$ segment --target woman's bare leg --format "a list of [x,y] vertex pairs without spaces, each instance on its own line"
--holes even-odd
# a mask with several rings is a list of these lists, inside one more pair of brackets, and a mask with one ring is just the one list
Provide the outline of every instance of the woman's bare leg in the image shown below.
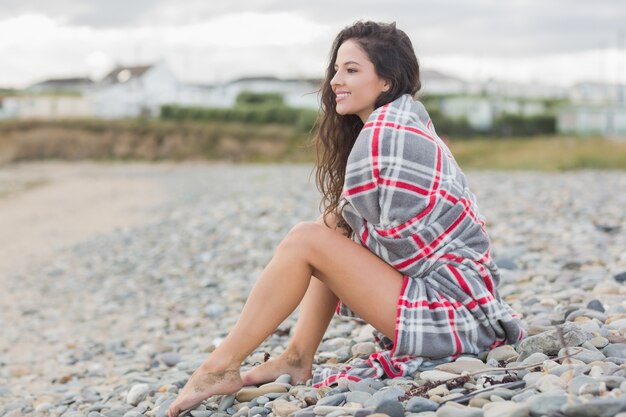
[[[290,341],[285,351],[276,358],[271,359],[241,375],[244,385],[255,385],[275,380],[279,375],[290,374],[292,384],[305,383],[312,375],[312,367],[314,356],[333,316],[339,298],[319,279],[312,277],[306,293],[300,305],[299,316]],[[333,217],[327,219],[328,227],[324,223],[321,217],[315,222],[345,236],[345,231],[337,228],[337,220]]]
[[384,334],[393,339],[395,330],[397,300],[402,286],[402,275],[371,252],[345,237],[316,223],[301,223],[292,229],[278,247],[274,256],[264,270],[251,292],[238,321],[227,337],[194,373],[168,411],[170,417],[178,416],[179,411],[193,407],[212,395],[234,393],[243,385],[238,372],[242,361],[268,337],[293,311],[302,300],[313,276],[322,282],[358,315]]

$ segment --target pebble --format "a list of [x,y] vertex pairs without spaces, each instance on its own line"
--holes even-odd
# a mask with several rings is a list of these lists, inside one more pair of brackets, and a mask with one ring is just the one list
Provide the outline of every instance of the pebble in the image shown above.
[[425,398],[419,397],[413,397],[408,400],[405,407],[406,411],[414,413],[418,413],[426,411],[435,411],[439,406],[438,404]]
[[274,393],[281,393],[288,392],[289,389],[285,385],[273,383],[269,383],[260,387],[254,388],[244,388],[239,391],[236,395],[236,400],[240,402],[247,402],[257,397]]
[[143,383],[141,384],[137,384],[132,387],[128,393],[126,398],[126,402],[131,405],[135,406],[145,399],[148,395],[150,391],[150,388],[148,384]]
[[524,403],[516,403],[507,401],[505,402],[499,402],[487,404],[483,407],[484,417],[529,417],[529,405]]
[[455,378],[459,375],[453,373],[445,372],[437,370],[430,370],[420,373],[420,379],[425,381],[436,382],[442,382],[451,379]]
[[[235,166],[227,165],[176,167],[160,179],[170,197],[152,212],[159,219],[131,229],[119,229],[61,250],[50,263],[2,282],[6,296],[12,300],[1,320],[20,323],[19,327],[4,326],[0,348],[11,361],[0,368],[0,395],[11,402],[0,405],[0,415],[15,416],[38,412],[53,416],[162,417],[189,377],[223,339],[234,324],[252,284],[272,256],[278,243],[298,221],[317,219],[319,195],[309,177],[312,166],[284,165]],[[420,397],[414,396],[403,402],[407,416],[431,417],[443,413],[510,416],[562,412],[568,417],[619,412],[620,393],[626,392],[626,352],[626,283],[625,233],[608,233],[597,227],[596,219],[612,219],[611,227],[625,228],[626,196],[598,184],[614,184],[626,190],[626,174],[587,171],[558,174],[473,172],[469,174],[486,216],[496,258],[501,267],[500,293],[519,314],[530,335],[517,346],[502,346],[393,381],[387,380],[340,381],[334,388],[313,389],[309,382],[292,387],[289,374],[261,387],[245,387],[235,395],[210,398],[192,412],[193,417],[274,416],[288,412],[298,417],[315,417],[316,409],[328,416],[351,415],[366,417],[387,401],[398,405],[409,389],[429,381],[442,382]],[[350,361],[354,357],[366,357],[380,348],[372,340],[371,326],[334,317],[315,359],[315,364]],[[295,323],[294,314],[248,358],[246,368],[263,362],[266,353],[275,358],[284,351]],[[41,365],[36,381],[29,377],[29,370],[13,365],[33,355],[27,346],[38,346],[55,364]],[[505,377],[527,385],[487,391],[468,399],[473,408],[449,402],[500,381]],[[564,351],[556,329],[562,328],[566,346],[585,349],[568,362],[554,359]],[[448,388],[444,382],[465,372],[480,372],[463,386]],[[485,369],[505,363],[507,368],[537,363],[537,368],[491,373]],[[67,294],[92,302],[68,302]],[[344,397],[337,405],[324,405],[323,401]],[[230,178],[221,183],[212,178]]]
[[614,343],[603,348],[601,353],[607,357],[615,357],[623,359],[626,359],[626,343]]
[[281,399],[277,399],[273,401],[271,409],[276,416],[288,416],[291,414],[296,412],[302,408],[296,403]]
[[539,378],[535,385],[540,392],[545,392],[564,391],[567,387],[566,382],[562,379],[554,375],[548,374],[549,375],[544,375]]
[[386,415],[390,417],[404,417],[404,407],[400,402],[391,400],[385,400],[378,405],[373,412]]
[[483,417],[483,410],[478,408],[470,407],[455,403],[451,402],[443,405],[436,411],[436,417]]
[[176,352],[165,352],[159,356],[160,359],[165,365],[170,366],[174,366],[178,364],[181,360],[181,355]]
[[519,353],[516,352],[513,346],[509,345],[504,345],[495,348],[490,351],[487,357],[487,360],[493,359],[499,362],[507,362],[516,360],[519,356]]

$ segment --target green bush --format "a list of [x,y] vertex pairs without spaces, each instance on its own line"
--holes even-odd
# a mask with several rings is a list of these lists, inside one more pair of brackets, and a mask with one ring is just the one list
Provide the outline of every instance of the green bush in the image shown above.
[[237,96],[235,106],[244,105],[263,105],[268,104],[280,106],[284,105],[284,99],[282,94],[278,93],[262,93],[247,91],[243,91]]
[[556,120],[554,116],[550,115],[528,116],[513,114],[503,114],[495,119],[491,131],[494,136],[502,137],[525,136],[531,136],[545,134],[556,134]]
[[266,104],[260,105],[241,105],[230,108],[210,108],[188,107],[173,105],[164,105],[161,109],[161,119],[181,122],[184,121],[216,121],[237,122],[253,124],[271,124],[290,125],[296,127],[299,132],[307,132],[311,130],[315,122],[317,115],[317,111],[310,109],[293,108],[282,105]]

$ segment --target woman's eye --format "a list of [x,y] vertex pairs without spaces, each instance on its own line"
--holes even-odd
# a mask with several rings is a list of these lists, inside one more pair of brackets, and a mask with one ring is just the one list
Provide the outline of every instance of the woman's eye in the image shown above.
[[358,71],[355,69],[348,69],[347,72],[350,73],[355,73]]

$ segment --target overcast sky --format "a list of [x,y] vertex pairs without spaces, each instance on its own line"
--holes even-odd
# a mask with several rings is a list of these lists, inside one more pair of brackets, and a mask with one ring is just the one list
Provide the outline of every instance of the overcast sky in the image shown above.
[[149,63],[163,58],[182,81],[205,83],[227,81],[241,76],[272,75],[283,77],[322,77],[332,40],[340,29],[360,19],[394,22],[411,37],[422,68],[439,70],[468,80],[495,79],[565,85],[584,80],[626,83],[626,7],[623,0],[444,0],[347,1],[335,0],[296,1],[290,0],[0,0],[0,87],[22,87],[47,78],[86,76],[99,79],[117,64],[130,65]]

